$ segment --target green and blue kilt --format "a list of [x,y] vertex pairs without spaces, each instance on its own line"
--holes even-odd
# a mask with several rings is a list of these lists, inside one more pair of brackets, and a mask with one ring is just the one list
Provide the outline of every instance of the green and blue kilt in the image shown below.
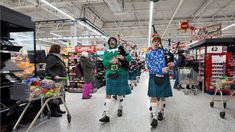
[[136,80],[136,74],[137,76],[136,71],[136,70],[132,71],[129,71],[129,80]]
[[114,80],[109,78],[110,77],[107,77],[106,82],[106,95],[120,95],[118,96],[127,95],[131,93],[131,92],[130,88],[128,84],[128,76],[127,74],[123,75],[120,75],[120,73],[118,79]]
[[164,83],[161,85],[157,85],[155,82],[155,74],[148,74],[150,75],[148,89],[148,96],[151,97],[169,97],[173,96],[171,87],[170,82],[169,76],[168,75],[164,75]]

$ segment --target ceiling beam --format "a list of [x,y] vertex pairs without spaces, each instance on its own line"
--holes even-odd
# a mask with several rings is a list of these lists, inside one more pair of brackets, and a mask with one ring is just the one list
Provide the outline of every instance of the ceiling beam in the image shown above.
[[221,7],[219,7],[221,8],[217,10],[212,16],[214,19],[215,15],[216,17],[218,13],[219,13],[228,7],[234,0],[230,0],[227,4]]
[[184,1],[185,0],[180,0],[180,1],[177,6],[171,18],[164,31],[162,35],[162,38],[164,38],[164,36],[166,33],[170,25],[174,18],[181,6]]
[[[194,14],[191,20],[191,22],[195,22],[194,21],[199,14],[201,14],[201,12],[202,12],[215,0],[209,0],[211,1],[207,0],[206,0]],[[200,18],[197,18],[198,21],[201,17],[198,17]]]
[[[72,4],[71,3],[71,1],[57,1],[55,2],[49,2],[52,4],[56,6],[60,6],[68,4]],[[16,6],[11,8],[14,10],[22,9],[35,8],[35,6],[31,5],[25,5],[23,6]],[[72,2],[75,3],[86,4],[87,2],[87,0],[73,0]],[[96,3],[103,3],[103,0],[95,0],[97,1],[92,0],[91,3],[95,4]],[[30,0],[32,1],[34,0]]]

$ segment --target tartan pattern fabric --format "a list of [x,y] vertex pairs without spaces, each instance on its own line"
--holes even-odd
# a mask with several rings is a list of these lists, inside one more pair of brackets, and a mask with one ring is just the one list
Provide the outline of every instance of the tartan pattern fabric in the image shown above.
[[140,76],[141,74],[141,68],[138,68],[137,71],[137,76]]
[[150,74],[165,74],[162,72],[162,68],[165,67],[165,60],[164,53],[162,48],[157,48],[159,49],[155,49],[150,51],[146,53],[146,58],[145,56],[146,60],[147,67],[148,69]]
[[136,80],[137,72],[137,70],[136,70],[129,72],[129,80]]
[[173,96],[171,87],[170,82],[169,76],[168,75],[164,75],[164,83],[161,85],[157,85],[155,82],[155,76],[154,74],[150,74],[148,89],[148,96],[151,97],[169,97]]
[[119,95],[119,96],[131,94],[131,92],[130,88],[128,84],[128,76],[127,74],[123,75],[119,74],[119,78],[115,80],[111,79],[107,77],[106,82],[106,95]]

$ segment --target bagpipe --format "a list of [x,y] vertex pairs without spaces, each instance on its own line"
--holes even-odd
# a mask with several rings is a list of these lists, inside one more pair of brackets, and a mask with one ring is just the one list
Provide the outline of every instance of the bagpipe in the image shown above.
[[[120,55],[124,56],[124,57],[128,55],[128,54],[124,48],[125,47],[121,44],[120,43],[120,35],[118,35],[119,46],[118,47],[118,55]],[[122,67],[127,70],[129,69],[129,62],[124,60],[119,59],[119,63],[120,62]]]
[[[162,39],[160,39],[160,45],[163,50],[164,55],[166,63],[166,65],[170,62],[174,62],[174,57],[173,53],[170,52],[171,41],[172,40],[168,39],[169,44],[168,42],[169,49],[167,51],[162,44]],[[152,25],[154,33],[157,34],[157,32],[154,26],[155,25]]]

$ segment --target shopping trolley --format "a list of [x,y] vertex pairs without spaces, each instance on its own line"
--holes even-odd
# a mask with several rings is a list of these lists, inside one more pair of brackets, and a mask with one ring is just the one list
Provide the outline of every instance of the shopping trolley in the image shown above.
[[[233,85],[235,86],[235,78],[227,77],[225,78],[217,79],[215,84],[212,85],[215,87],[215,92],[213,96],[211,103],[210,101],[210,106],[213,107],[214,107],[214,102],[217,101],[221,102],[222,110],[219,114],[221,118],[225,119],[225,109],[227,105],[227,103],[235,93],[235,88],[230,86]],[[223,96],[223,90],[227,90],[230,95],[228,96],[224,99]],[[215,99],[216,95],[219,91],[220,95],[220,100],[217,100]]]
[[[182,87],[183,85],[185,90],[184,92],[186,96],[187,94],[188,96],[189,90],[193,92],[194,95],[197,95],[198,92],[196,86],[197,85],[199,84],[198,80],[198,76],[197,72],[192,69],[194,68],[188,67],[184,67],[182,68],[178,68],[179,83]],[[185,86],[189,85],[190,89],[186,89],[188,88]]]
[[[45,99],[44,103],[42,103],[41,109],[40,109],[35,117],[29,126],[27,130],[27,132],[31,131],[32,128],[39,117],[41,114],[42,116],[43,111],[45,108],[46,107],[48,111],[47,114],[47,118],[50,119],[51,115],[51,111],[48,103],[50,102],[48,101],[52,101],[56,99],[60,99],[65,108],[67,115],[67,119],[70,124],[71,120],[71,116],[67,106],[64,99],[63,95],[64,89],[63,91],[65,84],[65,80],[67,80],[67,77],[62,77],[58,79],[57,79],[55,84],[55,88],[46,94],[42,94],[40,97],[41,99]],[[15,125],[13,129],[13,131],[16,131],[16,129],[29,106],[31,102],[31,101],[36,100],[33,98],[28,100],[29,102],[26,107],[23,111]],[[50,79],[48,76],[46,79]]]

